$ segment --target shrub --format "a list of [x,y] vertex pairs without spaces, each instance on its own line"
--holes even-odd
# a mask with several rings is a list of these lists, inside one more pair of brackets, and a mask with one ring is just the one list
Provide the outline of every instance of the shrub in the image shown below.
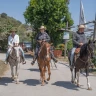
[[96,55],[92,60],[92,62],[96,68]]
[[55,49],[59,50],[59,49],[63,51],[64,49],[64,44],[58,44],[56,48]]

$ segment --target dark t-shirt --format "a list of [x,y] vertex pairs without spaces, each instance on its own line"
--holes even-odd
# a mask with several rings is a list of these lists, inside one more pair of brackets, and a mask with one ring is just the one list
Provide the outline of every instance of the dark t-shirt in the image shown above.
[[83,44],[87,43],[87,38],[84,33],[76,32],[77,33],[73,33],[73,47],[77,47],[75,48],[80,47],[79,43],[83,43]]

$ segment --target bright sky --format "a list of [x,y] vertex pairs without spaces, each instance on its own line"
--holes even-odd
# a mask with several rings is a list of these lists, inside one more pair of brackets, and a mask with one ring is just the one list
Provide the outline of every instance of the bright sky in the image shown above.
[[[28,5],[28,1],[30,0],[0,0],[0,13],[3,13],[4,12],[8,14],[8,16],[10,16],[16,18],[16,19],[21,21],[21,22],[25,23],[25,22],[24,18],[23,13]],[[96,5],[96,0],[82,0],[84,7],[85,14],[86,20],[87,21],[94,20],[96,11],[95,3]],[[79,23],[79,18],[80,4],[80,0],[70,0],[69,11],[71,12],[73,20],[74,20],[74,25],[75,25]]]

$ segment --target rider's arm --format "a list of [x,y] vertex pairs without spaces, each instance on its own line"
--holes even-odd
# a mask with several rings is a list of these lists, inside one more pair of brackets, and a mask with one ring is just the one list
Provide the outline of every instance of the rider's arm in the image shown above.
[[8,38],[8,46],[13,46],[10,35]]
[[78,43],[76,33],[73,33],[73,43],[78,46],[79,46],[79,41]]
[[19,45],[19,36],[17,34],[15,38],[15,43],[18,43]]
[[49,42],[50,40],[50,38],[48,34],[46,32],[46,40],[45,41]]

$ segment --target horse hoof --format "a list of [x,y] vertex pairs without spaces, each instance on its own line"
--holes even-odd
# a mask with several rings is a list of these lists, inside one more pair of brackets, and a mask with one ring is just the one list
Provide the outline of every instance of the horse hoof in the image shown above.
[[90,88],[86,89],[88,90],[92,90],[91,86]]
[[49,83],[45,80],[43,81],[47,84]]
[[51,80],[49,79],[48,77],[47,81]]
[[16,82],[16,84],[20,84],[20,82]]
[[44,84],[44,83],[40,85],[42,86],[46,85]]
[[14,77],[11,77],[11,80],[14,81]]
[[76,82],[72,81],[70,82],[73,84]]
[[80,87],[80,84],[77,84],[77,87]]

